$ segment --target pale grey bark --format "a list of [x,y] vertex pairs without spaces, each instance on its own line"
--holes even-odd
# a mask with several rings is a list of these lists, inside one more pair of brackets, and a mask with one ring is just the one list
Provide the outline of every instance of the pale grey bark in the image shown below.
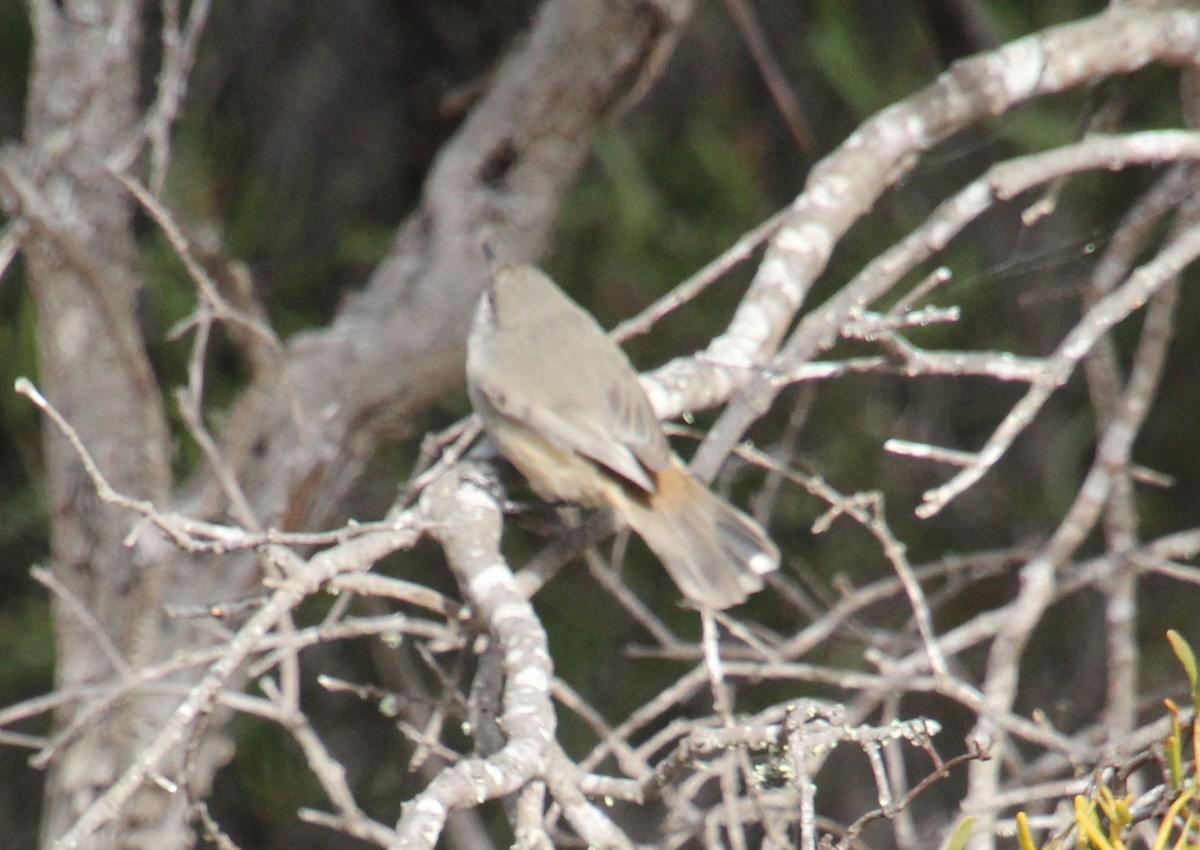
[[[256,527],[303,529],[334,515],[381,438],[411,431],[406,423],[462,380],[463,337],[484,267],[479,247],[485,235],[511,256],[531,258],[542,250],[559,201],[587,155],[593,132],[656,70],[688,13],[688,2],[626,2],[602,6],[580,0],[555,0],[542,7],[529,34],[495,75],[491,87],[437,161],[418,210],[401,226],[392,251],[361,293],[327,327],[302,334],[281,351],[262,355],[254,381],[237,404],[218,448],[245,493]],[[6,151],[1,176],[8,213],[30,223],[24,245],[39,321],[40,383],[49,400],[67,416],[115,489],[161,506],[182,503],[196,516],[223,517],[230,499],[210,467],[184,486],[172,483],[162,390],[151,370],[137,323],[136,250],[130,228],[133,200],[109,167],[123,162],[141,118],[136,101],[142,54],[141,3],[33,0],[34,50],[25,147]],[[85,623],[65,604],[56,605],[60,689],[109,682],[204,640],[191,624],[165,621],[163,604],[231,599],[258,580],[257,560],[231,558],[223,568],[176,553],[151,531],[124,545],[136,518],[122,508],[100,504],[75,453],[49,424],[46,431],[47,490],[53,502],[53,573],[95,620]],[[176,699],[137,697],[110,707],[50,754],[44,841],[48,847],[133,761],[176,704]],[[86,846],[167,849],[191,844],[186,798],[148,782]],[[227,753],[216,721],[188,767],[189,788],[200,795]],[[174,753],[155,769],[179,781],[182,754]],[[77,706],[60,709],[57,726],[69,730]],[[100,630],[116,652],[100,652]]]
[[[815,169],[803,194],[741,249],[772,239],[747,299],[704,356],[677,359],[645,381],[661,414],[720,404],[742,389],[700,456],[710,474],[785,385],[856,373],[1025,384],[983,448],[881,439],[881,450],[955,466],[917,512],[929,516],[974,491],[1090,354],[1097,455],[1057,528],[1019,546],[914,564],[878,490],[849,493],[745,446],[739,451],[829,508],[812,531],[849,521],[894,573],[815,604],[787,580],[793,563],[772,578],[772,626],[704,617],[701,641],[680,637],[595,556],[590,569],[655,641],[645,652],[690,665],[671,686],[609,719],[556,679],[545,628],[525,597],[541,576],[512,573],[498,548],[500,516],[489,474],[465,464],[433,477],[419,504],[369,528],[351,527],[318,539],[284,535],[334,518],[381,439],[410,430],[414,416],[461,377],[462,338],[483,273],[483,238],[509,259],[527,259],[543,249],[558,202],[585,157],[592,132],[652,78],[688,11],[688,4],[551,0],[431,172],[420,206],[398,231],[391,255],[330,323],[278,346],[236,292],[207,293],[200,312],[222,313],[255,364],[255,375],[194,481],[171,481],[162,399],[134,319],[138,284],[129,221],[134,197],[169,235],[169,213],[125,168],[135,113],[138,4],[32,3],[37,41],[27,144],[0,159],[0,190],[24,249],[38,306],[43,390],[62,416],[47,427],[48,488],[54,501],[54,575],[37,574],[58,596],[60,734],[38,757],[51,768],[45,844],[65,847],[186,847],[192,840],[187,801],[201,796],[227,752],[221,711],[239,710],[276,722],[296,739],[333,809],[299,815],[382,846],[434,846],[440,837],[477,847],[487,833],[471,821],[456,834],[452,815],[513,793],[513,836],[541,848],[568,830],[596,846],[629,846],[630,822],[661,805],[663,842],[749,843],[761,830],[775,846],[818,843],[818,783],[837,782],[827,756],[836,745],[856,745],[874,761],[860,790],[873,800],[840,841],[849,847],[872,818],[894,817],[897,846],[920,846],[911,811],[913,770],[938,774],[908,750],[929,750],[937,726],[901,716],[903,697],[934,694],[976,722],[971,751],[961,812],[977,816],[973,846],[988,849],[1017,806],[1040,811],[1049,831],[1070,829],[1055,802],[1065,794],[1094,792],[1078,766],[1154,753],[1167,724],[1137,709],[1137,579],[1149,573],[1192,582],[1200,534],[1193,529],[1142,542],[1135,499],[1133,450],[1168,357],[1178,274],[1200,255],[1200,234],[1187,207],[1159,244],[1143,241],[1176,206],[1178,186],[1150,192],[1140,207],[1154,222],[1124,221],[1080,314],[1047,354],[921,349],[905,336],[914,326],[957,319],[957,309],[923,305],[949,275],[911,279],[973,220],[1018,194],[1093,169],[1200,159],[1200,135],[1177,130],[1094,137],[990,167],[817,308],[800,315],[836,246],[890,186],[946,135],[1025,102],[1159,62],[1184,65],[1200,54],[1200,17],[1190,12],[1117,11],[1036,35],[955,66],[926,90],[877,115]],[[389,826],[360,810],[344,771],[300,710],[299,649],[345,636],[409,637],[480,655],[474,754],[425,764],[428,784]],[[1026,647],[1052,606],[1084,590],[1104,596],[1109,661],[1103,728],[1064,729],[1024,711],[1015,697],[1029,670]],[[462,589],[463,606],[420,584],[365,571],[425,533],[439,542]],[[395,617],[333,617],[319,628],[294,628],[289,619],[300,602],[330,587],[404,605]],[[252,588],[260,592],[219,641],[163,614],[167,604],[233,600]],[[847,694],[844,707],[796,699],[743,716],[736,688],[832,686]],[[1008,571],[1016,578],[960,623],[936,597]],[[1103,349],[1110,330],[1148,304],[1128,377]],[[592,751],[576,761],[557,742],[556,712],[570,709],[593,731]],[[873,348],[870,356],[814,363],[842,339]],[[248,659],[271,656],[258,690],[240,688]],[[1133,806],[1138,817],[1153,818],[1162,789]],[[877,626],[869,617],[888,606],[900,625]],[[1084,557],[1084,541],[1102,538],[1105,551]]]

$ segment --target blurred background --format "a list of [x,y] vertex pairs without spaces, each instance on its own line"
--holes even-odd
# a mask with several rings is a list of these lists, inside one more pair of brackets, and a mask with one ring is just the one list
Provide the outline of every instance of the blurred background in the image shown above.
[[[280,336],[324,323],[386,253],[397,224],[414,208],[431,161],[485,88],[495,63],[528,26],[536,2],[443,0],[261,0],[215,4],[175,142],[168,195],[187,218],[219,232],[230,254],[246,263]],[[599,136],[591,160],[563,206],[545,267],[608,328],[667,291],[799,194],[809,168],[868,116],[925,86],[955,59],[1102,9],[1103,3],[1060,0],[862,0],[756,0],[700,3],[664,73],[647,97]],[[961,551],[1008,549],[1053,530],[1074,497],[1096,446],[1086,387],[1073,378],[984,481],[936,519],[919,523],[912,515],[922,492],[948,478],[946,468],[886,454],[882,444],[892,436],[966,449],[978,448],[1024,389],[984,381],[856,376],[787,392],[752,437],[768,448],[795,429],[795,464],[846,492],[875,488],[885,493],[889,518],[915,564]],[[1017,205],[987,214],[937,260],[955,275],[934,300],[962,307],[963,320],[914,335],[926,346],[1048,354],[1080,315],[1080,287],[1133,196],[1154,180],[1153,168],[1073,179],[1063,188],[1055,215],[1026,228]],[[1030,106],[939,145],[848,235],[812,297],[817,304],[992,162],[1070,141],[1099,119],[1123,128],[1181,125],[1176,74],[1153,70]],[[54,657],[47,595],[27,574],[48,555],[48,510],[41,483],[38,414],[8,389],[17,375],[36,375],[33,313],[17,263],[0,284],[0,707],[52,690]],[[598,706],[639,705],[678,675],[679,665],[664,659],[629,660],[624,648],[645,638],[580,568],[562,572],[537,598],[561,675]],[[1200,295],[1186,285],[1164,386],[1134,451],[1138,463],[1171,476],[1174,486],[1139,491],[1143,538],[1200,524]],[[212,809],[245,849],[359,847],[349,838],[296,822],[296,807],[321,803],[290,740],[268,724],[237,721],[238,754],[220,775]],[[1020,705],[1045,711],[1067,733],[1094,721],[1104,698],[1104,620],[1086,591],[1063,601],[1031,645]],[[836,600],[839,580],[860,586],[890,572],[872,539],[847,523],[816,537],[807,530],[826,506],[796,489],[780,498],[770,529],[786,555],[785,570],[820,602]],[[304,700],[368,806],[383,818],[413,791],[396,733],[373,706],[314,688]],[[163,386],[183,384],[188,348],[165,333],[194,307],[194,291],[155,226],[145,221],[143,319]],[[1140,587],[1144,692],[1149,707],[1182,681],[1161,634],[1171,626],[1200,643],[1195,587],[1150,578]],[[635,363],[646,369],[703,345],[728,321],[728,306],[751,276],[752,262],[733,271],[694,306],[628,346]],[[469,411],[464,392],[456,386],[410,437],[391,444],[358,489],[348,515],[365,520],[383,515],[416,458],[420,433],[448,426]],[[0,0],[0,141],[20,140],[30,45],[24,4]],[[0,748],[0,833],[4,847],[35,846],[41,781],[20,748]],[[314,666],[360,680],[400,661],[364,645],[338,645],[305,655]],[[1013,590],[1010,570],[974,584],[939,613],[939,627],[964,620]],[[217,405],[233,398],[245,378],[233,352],[215,350],[209,393]],[[906,714],[939,715],[951,742],[961,741],[973,718],[932,698],[903,706]],[[675,592],[654,570],[637,568],[628,581],[669,620]],[[746,7],[787,85],[774,96],[747,41]],[[435,555],[423,566],[392,564],[398,574],[422,576],[452,592],[453,583]],[[963,781],[951,777],[921,807],[950,811]],[[795,695],[837,695],[773,686],[748,699],[764,705]],[[871,611],[871,624],[895,628],[911,615],[898,601],[894,610]],[[199,455],[179,429],[176,464],[187,471]],[[1127,362],[1140,318],[1117,329],[1118,348]],[[763,599],[755,616],[784,632],[791,625]],[[824,660],[835,664],[842,648],[833,641]],[[564,740],[570,750],[573,719],[564,717]],[[156,8],[149,4],[146,29],[154,33]]]

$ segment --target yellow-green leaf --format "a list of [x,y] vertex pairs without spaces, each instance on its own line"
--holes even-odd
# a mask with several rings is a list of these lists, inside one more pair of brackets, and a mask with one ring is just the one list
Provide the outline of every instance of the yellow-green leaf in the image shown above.
[[1176,630],[1168,630],[1167,637],[1176,655],[1184,668],[1190,682],[1193,705],[1200,703],[1200,677],[1198,673],[1196,657],[1194,652],[1186,640]]
[[975,818],[972,816],[968,816],[961,821],[950,836],[943,850],[961,850],[966,844],[974,824]]
[[1021,850],[1037,850],[1028,823],[1028,819],[1024,811],[1019,811],[1016,816],[1018,845]]

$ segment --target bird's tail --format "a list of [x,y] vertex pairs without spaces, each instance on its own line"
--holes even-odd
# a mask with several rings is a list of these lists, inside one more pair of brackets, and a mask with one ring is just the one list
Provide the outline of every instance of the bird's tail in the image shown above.
[[694,603],[716,609],[723,609],[739,603],[763,586],[762,575],[778,568],[780,557],[778,549],[754,520],[715,495],[676,462],[657,475],[657,490],[645,500],[629,500],[620,513],[658,557],[683,594]]

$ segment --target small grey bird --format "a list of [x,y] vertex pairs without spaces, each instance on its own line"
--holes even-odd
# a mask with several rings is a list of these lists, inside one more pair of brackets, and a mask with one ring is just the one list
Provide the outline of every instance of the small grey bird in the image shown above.
[[498,447],[543,499],[609,508],[647,542],[684,595],[699,606],[722,609],[738,603],[763,586],[762,575],[779,567],[779,551],[755,521],[713,494],[676,457],[627,357],[589,314],[567,297],[547,275],[527,265],[500,264],[480,299],[468,339],[467,377],[470,399],[485,428]]

